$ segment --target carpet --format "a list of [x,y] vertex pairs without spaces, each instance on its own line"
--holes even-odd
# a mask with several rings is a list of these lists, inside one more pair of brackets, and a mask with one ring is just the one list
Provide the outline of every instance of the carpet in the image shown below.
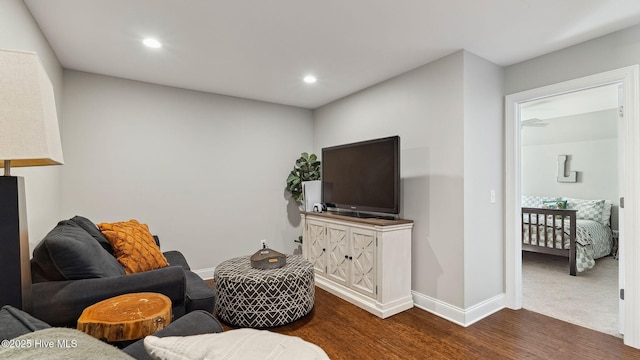
[[584,327],[616,336],[622,337],[618,331],[618,261],[612,257],[605,257],[597,260],[594,268],[581,273],[574,277],[568,274],[569,266],[567,258],[535,253],[523,252],[522,272],[523,276],[523,308]]

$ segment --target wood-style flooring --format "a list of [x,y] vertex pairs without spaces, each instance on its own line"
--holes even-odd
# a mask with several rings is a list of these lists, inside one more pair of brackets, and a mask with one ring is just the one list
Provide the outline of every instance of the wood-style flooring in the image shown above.
[[[620,359],[640,359],[640,351],[624,345],[622,339],[574,325],[526,310],[504,309],[466,328],[455,324],[418,308],[411,309],[386,319],[381,319],[323,290],[316,287],[315,307],[310,314],[291,324],[269,330],[284,334],[297,336],[321,347],[331,359],[534,359],[579,359],[583,360]],[[227,330],[233,328],[225,324]]]

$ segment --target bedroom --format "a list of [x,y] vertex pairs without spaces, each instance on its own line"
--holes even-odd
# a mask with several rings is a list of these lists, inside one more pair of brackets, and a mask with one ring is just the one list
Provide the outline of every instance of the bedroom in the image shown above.
[[[549,200],[562,199],[606,200],[612,203],[611,212],[606,212],[609,216],[596,224],[583,224],[589,220],[581,220],[580,210],[577,217],[577,243],[585,236],[593,237],[592,245],[578,245],[577,276],[569,276],[569,263],[566,258],[523,251],[523,307],[538,312],[610,334],[619,336],[617,288],[618,284],[618,260],[610,255],[617,247],[619,193],[618,178],[618,88],[617,83],[567,94],[533,101],[522,105],[522,185],[523,207],[540,207],[528,203],[540,196],[547,198],[543,206],[549,206]],[[598,226],[594,228],[586,228],[590,235],[580,235],[583,226]],[[580,252],[591,251],[583,257],[588,260],[580,261]],[[525,224],[525,239],[529,236]],[[535,226],[532,235],[535,240]]]

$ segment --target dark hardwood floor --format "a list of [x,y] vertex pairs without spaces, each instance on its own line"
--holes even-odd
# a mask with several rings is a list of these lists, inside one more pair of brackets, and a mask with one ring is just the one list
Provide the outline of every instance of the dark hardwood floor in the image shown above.
[[[582,359],[640,359],[640,351],[624,345],[622,339],[574,325],[526,310],[504,309],[466,328],[460,326],[425,311],[415,308],[385,319],[381,319],[323,290],[316,288],[315,306],[310,314],[291,324],[269,330],[284,334],[297,336],[321,347],[333,360],[344,359]],[[225,324],[227,330],[233,328]]]

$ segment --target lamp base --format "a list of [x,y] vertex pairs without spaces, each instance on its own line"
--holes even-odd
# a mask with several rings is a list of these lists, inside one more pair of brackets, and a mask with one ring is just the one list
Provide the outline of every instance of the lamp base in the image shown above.
[[31,308],[31,276],[27,222],[24,178],[12,176],[0,176],[0,275],[0,290],[0,306],[8,304],[29,312]]

